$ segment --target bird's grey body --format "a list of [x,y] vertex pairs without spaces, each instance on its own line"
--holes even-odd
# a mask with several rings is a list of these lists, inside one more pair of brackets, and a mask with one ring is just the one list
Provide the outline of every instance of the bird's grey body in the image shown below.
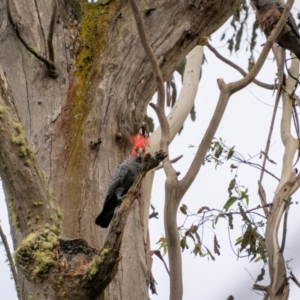
[[[274,0],[251,0],[252,4],[254,5],[257,10],[257,18],[261,28],[266,35],[268,37],[276,26],[279,20],[284,9],[284,5],[280,1]],[[291,13],[290,13],[285,25],[284,26],[276,41],[280,46],[292,52],[300,59],[300,35],[295,21]]]
[[135,157],[130,157],[118,165],[114,174],[111,181],[104,203],[103,208],[101,212],[96,219],[95,223],[100,226],[104,228],[108,227],[113,217],[115,208],[121,203],[121,198],[126,195],[128,191],[133,184],[138,175],[140,168],[142,158],[137,156],[133,156]]

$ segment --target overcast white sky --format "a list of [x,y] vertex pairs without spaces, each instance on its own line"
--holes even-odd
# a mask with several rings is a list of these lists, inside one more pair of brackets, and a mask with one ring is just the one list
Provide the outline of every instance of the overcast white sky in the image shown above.
[[[216,256],[216,262],[206,258],[195,257],[187,249],[183,254],[184,300],[226,300],[229,295],[233,295],[236,300],[256,300],[264,298],[250,290],[254,281],[251,277],[256,278],[262,267],[262,263],[250,263],[246,258],[237,260],[229,244],[227,222],[220,220],[215,230],[209,224],[199,231],[204,244],[213,250],[213,237],[216,233],[220,246],[221,256]],[[216,137],[222,137],[226,142],[228,146],[236,146],[236,150],[243,154],[245,158],[256,155],[264,149],[272,113],[274,100],[273,93],[258,87],[252,84],[232,97],[218,131]],[[195,123],[189,120],[185,123],[183,132],[173,142],[170,149],[170,158],[183,154],[183,158],[174,165],[177,171],[184,175],[196,151],[191,145],[197,146],[203,136],[216,104],[219,94],[216,79],[223,78],[226,83],[242,78],[240,74],[217,59],[209,50],[205,49],[206,62],[203,67],[202,79],[199,86],[196,107],[197,117]],[[227,190],[229,182],[235,174],[230,171],[229,163],[215,169],[214,165],[205,165],[182,201],[191,211],[195,212],[204,205],[221,209],[228,198]],[[289,264],[295,276],[300,280],[300,248],[299,229],[300,221],[298,217],[300,208],[298,205],[293,205],[290,210],[285,255],[286,260],[292,260]],[[152,203],[160,214],[160,219],[150,219],[150,226],[152,249],[157,249],[156,243],[160,237],[164,235],[163,220],[164,171],[160,170],[156,174],[152,198]],[[256,207],[260,202],[257,193],[257,181],[259,177],[259,171],[249,166],[242,165],[239,169],[237,180],[243,185],[249,188],[250,200],[250,207]],[[13,300],[17,299],[13,284],[5,258],[3,246],[0,246],[0,280],[1,300]],[[279,111],[272,140],[272,145],[269,156],[276,161],[277,165],[268,164],[267,168],[280,178],[283,149],[279,133],[281,109]],[[160,260],[154,257],[153,274],[157,284],[158,295],[150,295],[151,300],[166,300],[169,295],[168,276]],[[271,84],[276,78],[276,66],[271,56],[257,78]],[[10,234],[4,197],[0,191],[0,215],[1,225],[9,238]],[[267,194],[268,203],[272,200],[278,182],[266,174],[263,184]],[[212,44],[228,57],[228,52],[223,42],[219,42],[220,37],[228,24],[212,36]],[[232,54],[230,58],[246,70],[248,55],[241,52],[237,54]],[[241,223],[236,222],[241,218],[235,217],[235,229],[231,235],[232,245],[241,232]],[[300,299],[300,290],[291,282],[291,289],[290,300]],[[184,216],[178,212],[178,226],[182,224]],[[299,201],[299,191],[293,195],[293,201]],[[265,40],[263,36],[259,35],[261,45]],[[300,3],[296,0],[294,5],[300,9]],[[198,223],[196,217],[189,222]],[[300,11],[293,9],[295,16]],[[258,44],[257,51],[262,48]],[[245,43],[242,48],[247,48]]]

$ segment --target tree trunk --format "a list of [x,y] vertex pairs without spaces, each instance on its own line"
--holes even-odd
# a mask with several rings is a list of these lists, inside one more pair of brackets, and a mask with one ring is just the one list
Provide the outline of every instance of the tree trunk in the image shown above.
[[[130,153],[130,135],[136,133],[145,116],[146,107],[155,90],[152,71],[140,42],[133,16],[127,1],[103,0],[92,4],[76,1],[7,0],[0,3],[0,64],[6,75],[11,88],[16,108],[24,129],[26,137],[31,146],[35,163],[43,172],[48,194],[44,208],[30,211],[29,207],[43,200],[33,199],[30,189],[19,187],[23,192],[18,196],[12,186],[10,175],[2,164],[1,173],[9,209],[14,248],[17,249],[23,239],[31,232],[35,232],[53,219],[53,211],[59,206],[64,215],[61,231],[62,237],[73,238],[83,237],[91,247],[100,249],[108,230],[95,226],[94,221],[102,206],[112,174],[117,164]],[[156,55],[159,59],[164,78],[168,78],[182,58],[196,45],[200,38],[212,34],[234,13],[242,0],[212,1],[202,0],[147,1],[137,3],[144,12],[146,32]],[[145,259],[145,250],[138,204],[136,203],[128,219],[121,250],[122,258],[117,275],[108,288],[104,299],[148,299],[147,281],[148,275]],[[19,271],[19,286],[25,299],[59,299],[67,296],[58,293],[57,288],[46,279],[29,280]],[[37,183],[36,177],[30,178],[17,173],[16,177],[24,186]],[[18,35],[32,48],[32,53],[22,43]],[[146,11],[146,5],[156,10]],[[12,18],[8,19],[8,7]],[[4,144],[1,140],[0,152]],[[59,220],[59,212],[54,218]],[[12,147],[11,156],[15,154]],[[44,62],[38,58],[44,57]]]

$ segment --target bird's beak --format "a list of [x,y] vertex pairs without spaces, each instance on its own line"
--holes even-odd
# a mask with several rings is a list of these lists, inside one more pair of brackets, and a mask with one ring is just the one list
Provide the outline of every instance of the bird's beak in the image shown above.
[[138,148],[137,153],[137,157],[142,157],[144,153],[144,149],[142,148]]

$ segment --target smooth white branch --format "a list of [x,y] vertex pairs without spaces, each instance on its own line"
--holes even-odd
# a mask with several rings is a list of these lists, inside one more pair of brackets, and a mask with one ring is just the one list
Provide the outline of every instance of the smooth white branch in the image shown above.
[[[171,143],[188,116],[194,104],[197,93],[200,75],[203,59],[203,46],[196,46],[189,52],[183,77],[183,84],[178,99],[173,107],[167,117],[170,129],[170,143]],[[144,180],[143,185],[144,209],[143,219],[144,229],[144,240],[147,241],[147,234],[149,218],[149,212],[151,193],[155,170],[148,172]],[[147,148],[147,153],[154,153],[160,149],[161,129],[159,126],[151,136]]]

